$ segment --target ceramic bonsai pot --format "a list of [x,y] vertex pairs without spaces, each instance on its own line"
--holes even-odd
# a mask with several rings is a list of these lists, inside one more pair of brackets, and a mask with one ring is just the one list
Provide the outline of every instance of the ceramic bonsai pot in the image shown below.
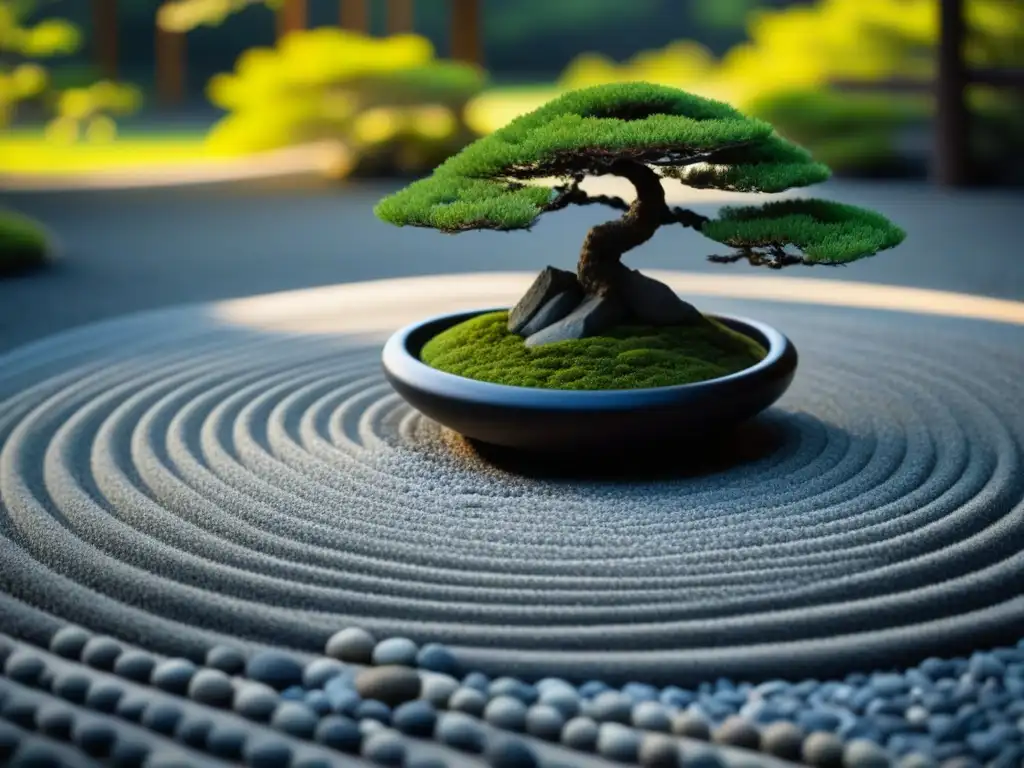
[[440,371],[420,361],[421,348],[434,336],[477,315],[508,309],[490,308],[441,315],[414,323],[394,333],[386,343],[381,357],[385,375],[399,395],[424,415],[468,438],[490,444],[532,451],[557,452],[593,452],[633,445],[686,441],[727,430],[757,415],[778,400],[791,383],[797,364],[797,350],[782,333],[763,323],[744,318],[721,315],[710,315],[731,329],[754,339],[769,352],[759,363],[730,375],[697,383],[663,387],[616,390],[561,390],[511,386],[484,382]]

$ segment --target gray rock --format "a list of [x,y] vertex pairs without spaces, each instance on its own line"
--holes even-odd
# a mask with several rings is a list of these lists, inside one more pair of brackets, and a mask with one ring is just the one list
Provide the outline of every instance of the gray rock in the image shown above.
[[533,283],[509,314],[507,326],[510,333],[520,333],[533,316],[553,298],[560,293],[574,290],[579,291],[582,297],[582,292],[574,273],[549,266],[542,270]]
[[582,291],[563,291],[552,298],[538,310],[530,321],[519,332],[521,336],[528,337],[564,318],[579,305],[583,298]]
[[205,665],[221,671],[229,675],[239,675],[244,671],[246,659],[245,655],[238,649],[227,645],[215,645],[208,650],[205,659]]
[[707,741],[711,738],[711,728],[707,720],[701,714],[691,711],[685,711],[673,717],[671,728],[673,734],[692,739]]
[[486,705],[483,716],[488,723],[504,730],[521,731],[525,729],[527,714],[527,705],[518,699],[507,695],[502,695],[494,698]]
[[551,705],[543,704],[538,704],[533,706],[527,711],[525,723],[526,733],[550,741],[556,741],[560,738],[566,719],[562,712]]
[[753,750],[760,749],[760,734],[756,727],[745,719],[738,716],[729,716],[713,734],[713,740],[718,743]]
[[631,321],[641,325],[663,326],[684,325],[702,319],[702,315],[695,307],[684,301],[668,286],[635,270],[623,268],[623,276],[619,283],[619,296],[625,305]]
[[419,673],[414,669],[403,666],[394,665],[370,668],[360,672],[355,679],[355,689],[363,699],[372,699],[380,701],[390,706],[394,706],[419,697],[422,687]]
[[619,723],[609,722],[600,724],[596,748],[599,755],[610,760],[628,763],[637,762],[640,744],[639,733]]
[[189,682],[188,691],[189,697],[200,703],[216,707],[230,707],[235,693],[230,678],[223,671],[207,668],[198,670]]
[[415,663],[419,648],[417,644],[409,638],[401,637],[392,637],[378,642],[373,650],[371,660],[374,665],[400,665],[412,667]]
[[836,735],[824,732],[817,732],[809,735],[804,741],[802,749],[802,758],[803,762],[815,768],[840,768],[843,764],[843,743]]
[[766,726],[761,735],[761,748],[764,752],[783,759],[794,761],[800,761],[805,734],[797,725],[784,721],[779,721]]
[[421,680],[422,688],[420,696],[435,706],[441,708],[447,708],[448,702],[453,693],[460,688],[458,680],[448,675],[437,673],[426,672],[421,674]]
[[325,655],[342,661],[360,664],[369,664],[377,641],[371,633],[364,629],[357,627],[350,627],[339,631],[330,637],[325,646]]
[[595,749],[599,733],[599,726],[593,719],[581,716],[570,719],[563,728],[561,736],[561,741],[565,746],[582,751],[591,751]]
[[889,768],[891,763],[886,753],[880,746],[866,739],[855,739],[844,744],[843,757],[843,765],[847,768]]
[[627,316],[626,310],[621,301],[611,296],[587,296],[570,314],[557,322],[528,337],[525,342],[526,347],[534,347],[555,342],[593,337],[614,327],[622,322]]
[[639,764],[647,768],[677,768],[681,760],[680,749],[676,740],[664,734],[653,733],[645,735],[642,739],[638,755]]

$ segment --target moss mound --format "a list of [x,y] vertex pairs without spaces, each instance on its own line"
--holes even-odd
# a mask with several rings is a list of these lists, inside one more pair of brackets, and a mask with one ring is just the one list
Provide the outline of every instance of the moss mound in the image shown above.
[[602,390],[647,388],[693,383],[724,376],[752,366],[765,357],[767,351],[755,342],[713,320],[703,325],[665,328],[622,326],[603,336],[556,343],[528,349],[522,337],[507,330],[508,311],[502,311],[478,316],[452,327],[429,341],[422,349],[421,358],[424,363],[442,371],[481,381],[516,386],[573,390]]
[[48,260],[49,248],[46,235],[41,225],[28,217],[13,212],[0,210],[0,275],[20,273],[43,265]]

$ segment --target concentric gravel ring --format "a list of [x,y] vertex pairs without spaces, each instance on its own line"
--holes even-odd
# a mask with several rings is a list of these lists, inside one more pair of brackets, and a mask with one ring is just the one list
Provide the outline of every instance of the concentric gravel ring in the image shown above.
[[498,279],[446,283],[434,278],[425,292],[382,307],[388,284],[344,286],[312,294],[144,314],[59,335],[0,358],[0,558],[16,565],[0,576],[0,587],[20,602],[167,653],[183,653],[215,635],[314,651],[338,626],[357,624],[378,632],[446,643],[471,667],[491,672],[680,682],[712,676],[821,675],[1008,639],[1024,634],[1024,477],[1020,468],[1024,433],[1024,347],[1020,328],[918,316],[708,298],[703,307],[760,317],[790,334],[802,355],[791,392],[749,431],[773,449],[707,475],[596,481],[523,475],[485,459],[404,404],[382,380],[379,347],[390,331],[425,314],[513,301],[521,287]]

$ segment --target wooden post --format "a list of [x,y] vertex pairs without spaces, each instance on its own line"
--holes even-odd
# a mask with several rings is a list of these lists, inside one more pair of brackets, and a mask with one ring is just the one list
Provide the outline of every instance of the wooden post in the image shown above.
[[116,80],[118,75],[118,15],[117,0],[92,0],[91,7],[92,12],[93,48],[93,57],[96,65],[105,79]]
[[966,184],[970,177],[969,136],[969,116],[966,99],[967,72],[964,60],[964,39],[966,35],[966,25],[964,17],[963,0],[940,0],[940,32],[937,62],[934,175],[937,182],[944,185],[955,186]]
[[452,0],[451,7],[451,55],[453,59],[464,62],[483,66],[483,54],[480,0]]
[[414,31],[414,0],[387,0],[387,34],[392,35],[408,33]]
[[371,29],[369,4],[368,0],[340,0],[339,21],[342,28],[369,35]]
[[307,0],[284,0],[283,5],[277,15],[277,34],[279,39],[291,32],[305,29],[308,25],[308,5]]
[[185,33],[168,31],[157,25],[155,50],[156,56],[156,73],[158,97],[161,103],[168,106],[178,104],[184,99],[186,82],[186,42]]

